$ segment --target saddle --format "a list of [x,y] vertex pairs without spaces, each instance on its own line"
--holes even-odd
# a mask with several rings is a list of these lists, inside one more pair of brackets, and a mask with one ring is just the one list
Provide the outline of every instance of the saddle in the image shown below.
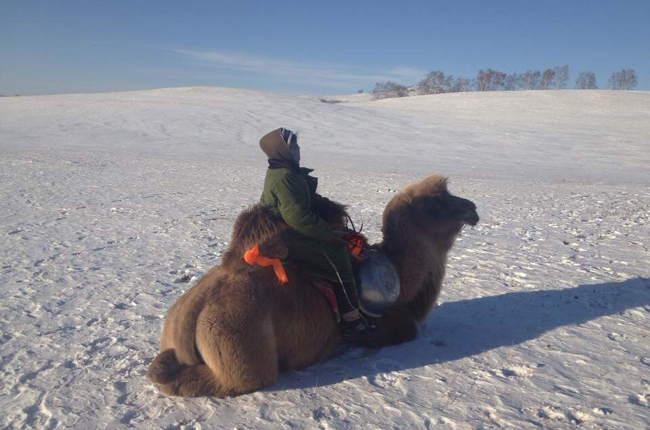
[[[398,272],[388,257],[379,251],[368,251],[364,249],[357,259],[352,258],[355,276],[360,308],[363,313],[374,318],[380,318],[388,314],[399,298],[400,292],[400,284]],[[330,281],[303,274],[304,278],[316,287],[327,299],[338,323],[341,320],[334,291],[334,286]]]

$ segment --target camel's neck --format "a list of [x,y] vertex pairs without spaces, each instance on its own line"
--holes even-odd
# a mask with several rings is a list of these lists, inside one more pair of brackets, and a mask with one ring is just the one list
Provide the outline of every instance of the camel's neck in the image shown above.
[[447,256],[450,247],[446,244],[432,243],[417,235],[410,235],[408,231],[393,232],[385,229],[383,241],[379,248],[391,259],[399,274],[401,289],[400,303],[411,311],[415,319],[419,321],[423,320],[433,307],[442,287],[442,282],[445,275],[445,271]]

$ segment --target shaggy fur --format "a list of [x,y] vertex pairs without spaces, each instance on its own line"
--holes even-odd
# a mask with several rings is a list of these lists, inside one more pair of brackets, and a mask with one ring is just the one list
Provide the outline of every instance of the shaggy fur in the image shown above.
[[[249,267],[242,259],[243,253],[258,242],[262,255],[283,258],[287,251],[279,236],[288,227],[265,207],[255,206],[241,214],[236,221],[230,246],[223,258],[222,264],[208,272],[196,285],[180,297],[170,310],[164,323],[160,352],[150,366],[147,376],[150,380],[161,385],[161,391],[169,395],[190,396],[228,396],[254,391],[274,383],[280,370],[308,366],[331,355],[341,340],[338,326],[326,300],[315,288],[305,284],[300,274],[288,268],[289,283],[284,285],[278,283],[271,268]],[[363,345],[375,347],[397,344],[414,339],[417,333],[416,324],[427,316],[440,292],[445,271],[446,255],[465,223],[474,225],[479,221],[475,205],[468,200],[452,196],[447,190],[446,179],[439,176],[430,176],[398,193],[387,205],[383,218],[384,241],[374,247],[390,256],[399,273],[402,289],[398,305],[387,317],[374,321],[378,325],[377,336]],[[316,205],[320,214],[330,222],[342,226],[345,208],[322,197]]]

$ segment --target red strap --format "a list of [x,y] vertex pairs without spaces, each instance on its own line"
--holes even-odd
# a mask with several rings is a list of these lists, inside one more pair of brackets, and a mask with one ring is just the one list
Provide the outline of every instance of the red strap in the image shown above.
[[317,288],[321,294],[323,294],[328,301],[334,313],[337,322],[340,322],[340,313],[338,304],[334,293],[332,284],[327,281],[315,278],[312,281]]

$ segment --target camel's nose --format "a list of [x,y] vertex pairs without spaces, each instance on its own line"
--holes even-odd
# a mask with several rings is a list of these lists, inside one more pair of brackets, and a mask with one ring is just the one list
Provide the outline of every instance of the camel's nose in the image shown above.
[[464,220],[468,225],[474,226],[478,223],[480,219],[478,214],[475,209],[472,212],[467,214]]
[[475,204],[471,201],[466,199],[459,198],[459,212],[460,220],[467,224],[474,226],[479,222],[479,216],[476,210],[477,208]]

